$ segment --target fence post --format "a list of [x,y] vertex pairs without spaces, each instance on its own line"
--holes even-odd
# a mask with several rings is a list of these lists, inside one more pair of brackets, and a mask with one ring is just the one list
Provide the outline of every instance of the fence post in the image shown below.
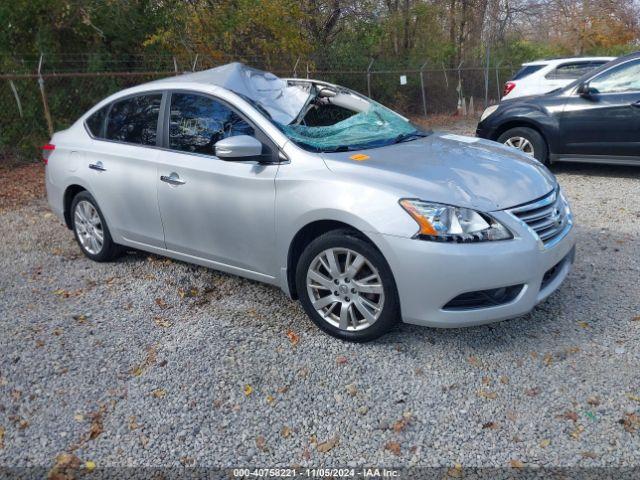
[[371,58],[370,62],[367,68],[367,87],[368,97],[371,98],[371,81],[370,83],[371,75],[371,68],[375,59]]
[[426,61],[425,61],[420,68],[420,76],[421,92],[422,96],[423,110],[425,118],[427,118],[427,114],[426,97],[424,82],[424,69],[428,62]]
[[488,94],[489,86],[489,79],[490,57],[490,45],[487,45],[486,53],[486,57],[485,80],[485,96],[484,107],[485,109],[488,105],[488,100],[489,92]]
[[177,57],[173,56],[173,60],[174,68],[175,73],[178,74],[178,68],[176,58]]
[[500,85],[499,72],[499,68],[502,62],[503,61],[499,61],[496,65],[495,72],[496,70],[496,81],[497,93],[498,93],[497,97],[497,101],[499,102],[501,98],[502,94],[501,86]]
[[38,82],[41,94],[43,105],[43,109],[48,128],[49,136],[53,136],[54,131],[53,128],[52,119],[50,113],[44,85],[44,80],[41,73],[41,69],[43,61],[43,54],[40,55],[38,70]]
[[298,56],[295,63],[293,71],[293,78],[297,78],[297,68],[300,60],[300,56]]
[[195,72],[196,67],[198,59],[199,54],[196,54],[195,57],[192,67],[192,71]]

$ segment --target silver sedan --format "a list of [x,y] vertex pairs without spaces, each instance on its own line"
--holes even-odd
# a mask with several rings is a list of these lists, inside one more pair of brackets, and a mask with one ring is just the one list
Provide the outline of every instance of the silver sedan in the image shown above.
[[319,81],[282,78],[235,63],[205,71],[151,82],[114,94],[96,105],[67,130],[57,132],[43,150],[49,205],[73,232],[84,255],[98,262],[114,260],[126,248],[140,249],[279,286],[288,296],[299,299],[311,319],[326,333],[354,342],[378,338],[399,321],[427,326],[456,327],[481,324],[524,315],[561,285],[573,264],[575,240],[571,210],[554,176],[538,161],[511,148],[476,138],[424,131],[404,117],[349,89]]

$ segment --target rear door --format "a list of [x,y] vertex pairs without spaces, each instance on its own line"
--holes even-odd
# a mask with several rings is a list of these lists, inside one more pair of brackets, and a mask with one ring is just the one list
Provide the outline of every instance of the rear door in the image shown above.
[[227,103],[213,97],[186,91],[171,92],[168,102],[164,150],[160,153],[157,183],[159,204],[165,232],[166,249],[215,262],[223,269],[225,265],[245,271],[245,275],[252,276],[250,272],[271,276],[276,275],[275,250],[275,180],[278,164],[263,165],[255,161],[225,161],[215,156],[215,143],[221,139],[236,135],[253,135],[264,144],[263,148],[277,155],[277,150],[267,137]]
[[85,154],[83,167],[87,172],[86,177],[90,184],[91,191],[102,211],[113,234],[133,243],[158,247],[164,247],[164,235],[157,202],[157,168],[156,161],[159,151],[157,147],[159,136],[159,117],[163,96],[162,91],[124,97],[90,116],[86,123],[87,128],[93,136],[92,149]]
[[627,157],[640,157],[640,58],[615,66],[601,73],[589,82],[592,93],[585,97],[575,92],[569,97],[560,120],[561,155],[582,156]]

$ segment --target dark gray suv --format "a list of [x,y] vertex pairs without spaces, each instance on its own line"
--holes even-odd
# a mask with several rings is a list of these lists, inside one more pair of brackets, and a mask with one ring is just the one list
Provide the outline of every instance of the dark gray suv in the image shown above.
[[506,100],[485,110],[477,127],[476,136],[496,141],[519,149],[545,163],[560,161],[636,165],[640,165],[640,51],[617,59],[587,74],[565,87],[543,95]]

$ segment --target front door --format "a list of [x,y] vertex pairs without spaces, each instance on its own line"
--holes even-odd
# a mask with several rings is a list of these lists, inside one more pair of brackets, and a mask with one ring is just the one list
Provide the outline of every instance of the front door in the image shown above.
[[568,99],[560,120],[560,129],[562,133],[563,144],[559,153],[571,155],[618,157],[640,157],[640,59],[621,64],[601,73],[589,82],[591,94],[585,97],[575,93]]
[[252,135],[264,143],[269,140],[226,104],[211,97],[187,92],[172,92],[171,97],[165,148],[159,156],[158,200],[164,228],[166,249],[250,272],[272,276],[276,275],[274,206],[275,198],[275,177],[279,165],[266,165],[253,161],[225,161],[215,156],[215,143],[220,139],[235,135]]

